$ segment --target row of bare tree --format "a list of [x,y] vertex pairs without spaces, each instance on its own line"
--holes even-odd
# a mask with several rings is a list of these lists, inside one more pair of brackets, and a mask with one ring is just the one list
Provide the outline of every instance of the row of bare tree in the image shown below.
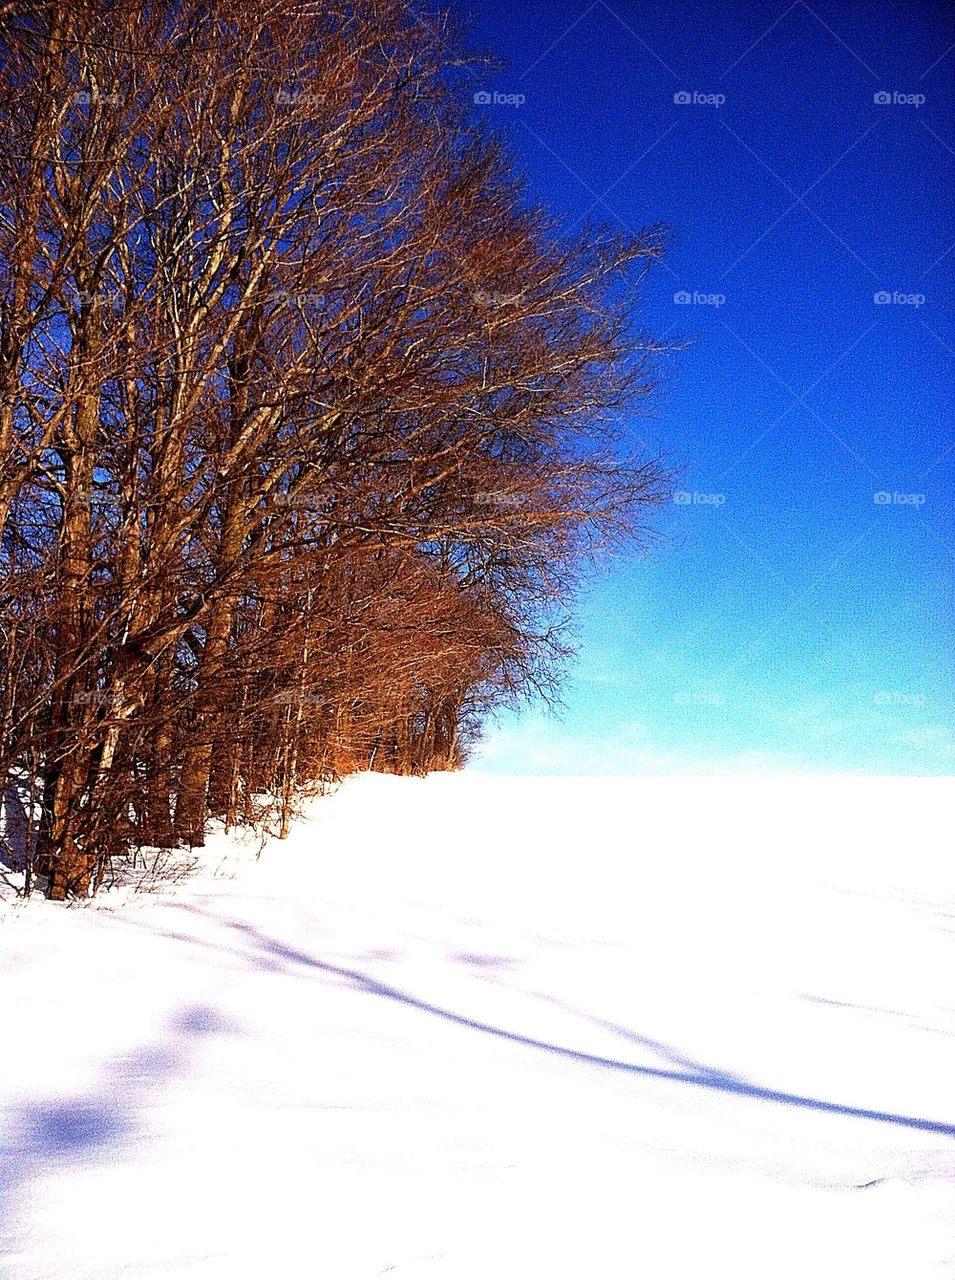
[[268,797],[284,830],[296,796],[320,780],[367,767],[405,772],[455,767],[483,714],[498,701],[549,686],[563,647],[558,619],[582,556],[599,544],[640,533],[645,505],[660,500],[665,480],[656,462],[631,458],[612,424],[649,389],[656,347],[632,328],[633,288],[663,248],[659,232],[623,237],[592,228],[568,239],[527,198],[498,145],[467,114],[480,65],[440,23],[418,21],[402,0],[135,0],[37,0],[0,7],[0,782],[27,792],[37,828],[23,855],[28,886],[40,876],[54,899],[95,891],[111,861],[138,847],[201,843],[208,817],[256,821]]

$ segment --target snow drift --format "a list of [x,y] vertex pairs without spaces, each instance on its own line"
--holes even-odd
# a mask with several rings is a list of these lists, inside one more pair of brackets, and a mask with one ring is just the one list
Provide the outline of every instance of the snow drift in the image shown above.
[[14,1280],[138,1277],[446,1280],[604,1276],[949,1280],[955,1269],[955,871],[948,837],[953,787],[949,779],[771,778],[510,779],[469,773],[413,779],[361,775],[312,805],[288,841],[263,851],[215,836],[199,875],[161,895],[108,894],[93,906],[67,909],[37,900],[0,903],[5,1062],[0,1093],[5,1208],[0,1225],[0,1267]]

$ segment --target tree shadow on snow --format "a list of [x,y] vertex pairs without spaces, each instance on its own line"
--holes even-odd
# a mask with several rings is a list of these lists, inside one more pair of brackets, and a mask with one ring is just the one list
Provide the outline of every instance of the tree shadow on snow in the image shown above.
[[34,805],[34,822],[30,821],[29,807],[31,803],[28,786],[21,780],[11,778],[3,789],[0,799],[0,866],[16,873],[22,872],[35,848],[37,832],[38,810]]
[[110,1059],[93,1090],[73,1096],[58,1096],[19,1107],[13,1104],[8,1115],[0,1165],[0,1189],[9,1193],[45,1172],[74,1162],[82,1164],[114,1154],[121,1148],[132,1144],[141,1129],[142,1118],[162,1087],[187,1072],[196,1041],[213,1035],[233,1033],[236,1027],[209,1006],[196,1004],[179,1011],[167,1025],[165,1038]]
[[[176,909],[193,913],[241,936],[247,945],[246,959],[262,971],[301,967],[338,978],[357,990],[385,999],[483,1034],[578,1063],[642,1077],[690,1085],[702,1089],[816,1112],[871,1121],[955,1137],[955,1123],[854,1106],[763,1087],[731,1074],[684,1058],[670,1047],[611,1023],[590,1019],[633,1042],[662,1055],[674,1065],[669,1068],[647,1066],[577,1050],[508,1030],[433,1004],[355,970],[324,961],[290,946],[241,921],[220,917],[189,904],[179,903]],[[202,946],[217,946],[199,939],[191,939]],[[234,948],[216,948],[235,956]]]

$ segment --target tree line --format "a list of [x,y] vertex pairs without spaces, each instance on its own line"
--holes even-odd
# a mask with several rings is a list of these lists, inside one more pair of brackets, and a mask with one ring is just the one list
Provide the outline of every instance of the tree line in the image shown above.
[[589,225],[571,236],[529,197],[499,141],[480,125],[472,100],[486,66],[444,20],[420,20],[403,0],[145,0],[51,0],[0,5],[0,782],[24,796],[31,825],[19,869],[56,899],[87,895],[129,850],[200,844],[210,815],[234,824],[272,818],[283,835],[297,796],[323,780],[370,768],[406,773],[457,767],[485,715],[500,702],[551,689],[566,649],[562,618],[581,567],[596,548],[642,538],[644,510],[665,495],[662,466],[629,448],[624,423],[651,390],[660,345],[641,335],[632,318],[638,284],[665,247],[659,228],[632,236]]

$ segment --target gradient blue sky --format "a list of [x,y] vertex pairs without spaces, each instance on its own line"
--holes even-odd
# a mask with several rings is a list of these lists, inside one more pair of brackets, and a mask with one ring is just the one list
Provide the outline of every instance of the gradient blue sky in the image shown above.
[[[533,711],[504,716],[489,731],[475,767],[500,772],[568,774],[745,770],[951,774],[955,761],[952,599],[953,359],[953,32],[941,4],[661,4],[568,0],[456,0],[476,46],[497,52],[508,65],[486,87],[527,101],[477,107],[507,138],[535,193],[572,221],[587,213],[633,229],[663,220],[674,230],[676,246],[643,290],[643,322],[650,332],[695,338],[694,347],[671,362],[651,419],[634,420],[633,433],[683,467],[681,498],[654,518],[664,540],[647,559],[618,563],[594,581],[579,602],[579,650],[559,720]],[[675,101],[675,95],[722,95],[726,101]],[[681,292],[725,301],[674,301]]]

